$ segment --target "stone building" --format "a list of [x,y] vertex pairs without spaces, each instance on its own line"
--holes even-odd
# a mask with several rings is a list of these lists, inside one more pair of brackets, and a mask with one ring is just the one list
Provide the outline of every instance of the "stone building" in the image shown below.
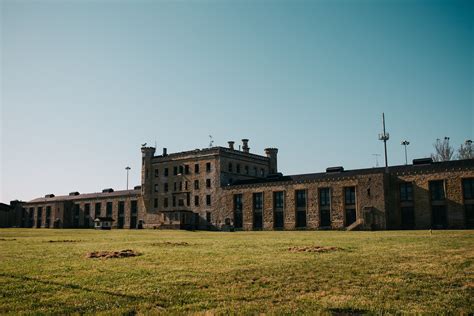
[[141,185],[132,190],[116,191],[105,189],[101,193],[81,194],[73,192],[66,196],[55,196],[51,194],[28,202],[16,202],[16,226],[26,227],[91,228],[96,217],[112,217],[114,228],[203,229],[217,230],[230,227],[239,230],[248,230],[385,229],[474,228],[474,159],[434,163],[429,159],[414,160],[413,165],[394,166],[387,168],[373,168],[354,170],[345,170],[341,167],[328,168],[326,172],[297,175],[283,175],[277,171],[277,148],[267,148],[264,155],[251,154],[247,139],[242,139],[242,146],[236,149],[231,141],[227,147],[215,147],[168,154],[165,147],[161,155],[155,155],[155,147],[141,147],[142,161]]

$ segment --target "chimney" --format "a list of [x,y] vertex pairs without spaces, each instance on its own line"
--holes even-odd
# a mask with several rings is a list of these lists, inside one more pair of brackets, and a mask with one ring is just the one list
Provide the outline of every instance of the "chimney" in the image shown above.
[[270,171],[268,172],[271,174],[275,174],[278,172],[277,165],[277,157],[278,149],[276,148],[266,148],[265,150],[266,156],[270,159],[269,168]]
[[246,139],[242,139],[242,143],[243,143],[242,147],[242,151],[246,153],[249,153],[249,149],[250,149],[248,146],[248,141],[250,140]]
[[234,150],[234,143],[236,142],[232,141],[228,141],[229,149]]
[[163,148],[163,152],[162,156],[164,157],[167,156],[167,148]]

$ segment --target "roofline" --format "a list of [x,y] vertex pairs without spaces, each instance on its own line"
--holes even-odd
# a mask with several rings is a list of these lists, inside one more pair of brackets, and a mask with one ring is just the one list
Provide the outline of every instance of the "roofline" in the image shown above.
[[270,159],[265,156],[252,153],[248,153],[241,151],[220,146],[210,148],[198,149],[167,154],[166,156],[161,155],[153,156],[151,160],[159,160],[164,161],[175,158],[186,158],[191,155],[201,156],[212,155],[217,155],[223,152],[237,155],[245,157],[250,157],[266,161]]

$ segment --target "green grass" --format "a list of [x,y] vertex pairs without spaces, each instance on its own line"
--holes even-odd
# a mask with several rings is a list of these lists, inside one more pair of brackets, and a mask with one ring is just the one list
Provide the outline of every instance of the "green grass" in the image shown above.
[[[426,231],[400,232],[239,232],[233,233],[137,230],[96,231],[92,230],[14,229],[0,229],[0,314],[13,313],[110,313],[191,313],[196,312],[253,314],[260,313],[284,314],[325,312],[358,313],[474,313],[474,231],[434,231],[432,235]],[[85,257],[89,251],[133,249],[143,255],[136,257],[113,259],[90,259]],[[338,251],[322,253],[290,252],[289,246],[340,246]],[[189,245],[173,245],[164,242],[185,242]],[[76,240],[77,242],[49,242],[49,240]]]

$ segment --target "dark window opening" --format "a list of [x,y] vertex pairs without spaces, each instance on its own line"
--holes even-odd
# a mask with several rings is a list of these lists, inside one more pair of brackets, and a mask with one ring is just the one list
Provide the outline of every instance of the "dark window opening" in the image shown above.
[[415,225],[414,207],[402,207],[401,210],[401,223],[402,229],[414,229]]
[[200,196],[196,195],[194,197],[194,204],[195,206],[199,206],[199,197]]
[[296,207],[299,208],[306,208],[306,190],[296,190]]
[[211,179],[206,179],[206,186],[207,188],[211,188]]
[[199,180],[195,180],[194,183],[194,188],[195,190],[199,190]]
[[163,201],[164,207],[164,208],[168,208],[169,204],[167,196],[165,199],[164,197],[164,203]]
[[154,200],[154,208],[157,208],[158,206],[158,200],[156,197]]
[[234,227],[237,228],[242,228],[243,226],[243,213],[242,215],[243,209],[242,198],[242,194],[235,194],[234,197]]
[[168,177],[169,173],[169,169],[167,168],[165,168],[164,171],[164,176],[167,177]]
[[447,221],[446,206],[444,205],[432,205],[432,228],[438,229],[441,228],[447,228]]
[[194,171],[197,175],[199,172],[199,164],[195,164],[194,169]]
[[463,192],[463,196],[465,200],[469,200],[474,199],[474,179],[470,178],[472,179],[464,179],[462,180]]
[[345,197],[345,205],[355,205],[355,187],[346,187],[345,189],[344,187]]
[[356,210],[352,208],[347,208],[349,209],[345,209],[345,226],[347,227],[354,223],[356,220]]
[[442,180],[439,180],[435,181],[430,181],[429,183],[429,187],[431,199],[433,201],[440,201],[445,200],[445,194],[444,185],[444,181]]
[[155,177],[158,177],[159,175],[159,169],[155,169],[154,172]]
[[211,204],[211,195],[206,195],[206,205],[210,206]]
[[206,171],[209,172],[211,171],[211,164],[212,163],[208,162],[206,164]]
[[402,202],[413,201],[413,186],[411,182],[400,183],[400,201]]

